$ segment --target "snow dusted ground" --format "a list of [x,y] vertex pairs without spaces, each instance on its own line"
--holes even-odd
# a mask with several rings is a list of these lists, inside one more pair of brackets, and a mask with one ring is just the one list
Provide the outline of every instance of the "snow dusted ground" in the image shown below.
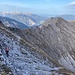
[[[9,35],[6,33],[0,30],[0,43],[1,47],[0,52],[2,53],[2,57],[4,60],[4,64],[11,68],[12,71],[14,75],[54,75],[52,74],[57,75],[61,75],[63,74],[59,74],[56,72],[59,68],[60,70],[60,67],[51,68],[49,64],[47,62],[47,61],[40,59],[39,59],[32,55],[29,51],[29,49],[28,49],[24,46],[21,44],[20,44],[19,40],[20,42],[20,37],[18,37],[18,36],[13,38],[9,33]],[[9,47],[9,57],[6,56],[5,49],[7,47]],[[47,64],[45,64],[46,62]]]

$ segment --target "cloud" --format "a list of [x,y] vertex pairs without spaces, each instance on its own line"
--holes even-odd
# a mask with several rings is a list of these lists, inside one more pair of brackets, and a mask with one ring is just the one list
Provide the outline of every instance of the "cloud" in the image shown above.
[[75,5],[75,2],[71,2],[70,5]]
[[69,8],[74,9],[75,9],[75,2],[71,2],[70,4],[69,2]]

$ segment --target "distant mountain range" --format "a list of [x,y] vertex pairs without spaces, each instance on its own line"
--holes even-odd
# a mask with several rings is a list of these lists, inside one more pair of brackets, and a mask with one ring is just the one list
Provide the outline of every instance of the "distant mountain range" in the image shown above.
[[75,15],[68,14],[58,15],[54,15],[48,14],[44,14],[40,16],[45,16],[49,18],[52,17],[61,17],[65,19],[66,20],[75,20]]
[[[42,25],[42,24],[47,18],[57,16],[55,15],[40,15],[40,16],[33,14],[29,13],[25,13],[13,12],[12,13],[8,12],[0,12],[0,17],[1,15],[0,19],[3,23],[5,25],[8,27],[11,27],[23,29],[30,27],[33,27]],[[75,20],[75,15],[70,15],[64,14],[66,15],[57,15],[60,17],[64,18],[66,20]]]
[[13,19],[22,23],[29,26],[40,25],[46,18],[47,20],[47,17],[43,17],[33,14],[29,13],[25,13],[13,12],[12,13],[6,12],[0,12],[0,16],[7,17]]
[[75,15],[60,15],[60,17],[64,18],[66,20],[75,20]]
[[12,19],[5,17],[1,17],[0,15],[0,22],[1,20],[3,24],[8,27],[17,28],[21,29],[30,28],[28,26],[24,24],[13,19]]

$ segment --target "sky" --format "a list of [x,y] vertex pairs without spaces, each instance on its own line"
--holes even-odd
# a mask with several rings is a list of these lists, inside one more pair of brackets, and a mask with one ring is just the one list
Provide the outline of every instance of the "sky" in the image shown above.
[[59,15],[60,14],[61,15],[66,14],[70,14],[74,15],[75,13],[75,0],[0,0],[0,12],[24,12],[38,14],[48,14]]

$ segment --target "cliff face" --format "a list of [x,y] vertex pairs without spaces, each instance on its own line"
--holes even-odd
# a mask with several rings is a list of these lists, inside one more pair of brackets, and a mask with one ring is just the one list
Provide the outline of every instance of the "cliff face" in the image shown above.
[[42,50],[47,53],[48,56],[49,54],[49,58],[50,57],[58,63],[65,67],[73,72],[75,72],[75,26],[63,19],[58,17],[59,18],[52,18],[45,21],[41,27],[37,27],[32,29],[28,29],[20,32],[23,34],[19,34],[21,33],[18,34],[25,40],[31,44],[35,47],[37,47],[41,49]]

